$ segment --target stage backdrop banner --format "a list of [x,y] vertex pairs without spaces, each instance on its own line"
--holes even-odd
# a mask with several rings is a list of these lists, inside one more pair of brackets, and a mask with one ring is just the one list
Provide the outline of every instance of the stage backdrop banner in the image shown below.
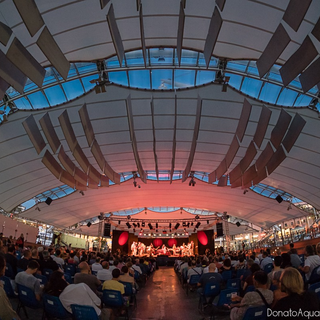
[[127,231],[115,230],[113,231],[112,246],[112,251],[113,253],[120,249],[122,254],[123,253],[128,254],[128,244],[129,234]]
[[214,234],[213,230],[206,230],[204,231],[199,231],[197,232],[198,244],[198,253],[201,255],[205,253],[206,249],[209,249],[212,254],[214,251]]

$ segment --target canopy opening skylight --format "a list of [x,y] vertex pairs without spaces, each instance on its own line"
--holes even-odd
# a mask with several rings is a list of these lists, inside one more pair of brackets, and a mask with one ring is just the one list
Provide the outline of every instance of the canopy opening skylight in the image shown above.
[[[147,48],[146,68],[141,50],[127,52],[121,67],[116,56],[104,60],[104,67],[109,81],[113,83],[134,88],[164,90],[187,88],[206,84],[217,80],[217,72],[223,67],[224,76],[230,77],[229,85],[234,88],[253,98],[269,103],[281,106],[294,107],[308,106],[314,109],[320,110],[318,99],[319,90],[315,87],[303,94],[298,77],[284,89],[279,70],[281,66],[275,64],[263,78],[259,78],[255,61],[235,60],[225,63],[223,59],[212,57],[207,70],[203,53],[189,50],[182,50],[180,67],[177,58],[176,49],[170,48]],[[76,62],[71,64],[67,80],[63,80],[54,67],[47,67],[42,89],[28,79],[22,95],[10,86],[0,104],[0,120],[4,121],[3,116],[20,109],[26,110],[47,108],[56,106],[65,103],[78,97],[93,89],[99,77],[99,73],[96,62]]]

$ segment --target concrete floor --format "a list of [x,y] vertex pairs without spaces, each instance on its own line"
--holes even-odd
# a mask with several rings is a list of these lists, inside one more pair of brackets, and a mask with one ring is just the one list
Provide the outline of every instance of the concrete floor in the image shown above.
[[[129,319],[136,320],[197,320],[204,319],[198,310],[198,296],[196,292],[189,292],[188,297],[172,267],[160,267],[147,282],[146,286],[137,294],[137,308]],[[229,315],[228,317],[216,317],[216,320],[229,319]]]

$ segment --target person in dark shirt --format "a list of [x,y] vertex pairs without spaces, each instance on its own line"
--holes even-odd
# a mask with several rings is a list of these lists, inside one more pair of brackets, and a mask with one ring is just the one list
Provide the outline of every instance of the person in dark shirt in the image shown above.
[[45,294],[52,295],[58,297],[61,293],[68,285],[67,281],[65,280],[64,275],[62,272],[58,271],[54,271],[51,275],[48,282],[47,283],[44,288],[43,291]]
[[15,255],[15,247],[12,245],[8,247],[8,252],[9,253],[5,254],[6,263],[11,265],[14,275],[12,279],[14,279],[14,278],[17,273],[17,261],[18,261]]
[[45,249],[42,253],[43,257],[43,260],[40,260],[40,270],[42,271],[44,269],[50,269],[54,271],[58,270],[59,268],[58,264],[51,258],[48,251],[46,250]]
[[31,253],[30,250],[25,250],[23,254],[23,258],[18,261],[17,266],[19,268],[25,271],[27,268],[27,266],[31,257]]
[[[299,320],[307,319],[304,316],[304,312],[309,311],[311,315],[313,311],[320,311],[320,304],[317,295],[313,292],[304,292],[304,285],[302,277],[298,270],[291,267],[287,267],[282,273],[280,280],[280,285],[281,291],[286,293],[287,296],[279,300],[275,305],[271,314],[267,317],[271,316],[271,319],[290,319],[285,313],[291,311],[297,312],[297,316],[292,316],[292,318]],[[316,316],[311,318],[317,318]]]
[[222,275],[217,272],[215,272],[216,268],[216,266],[214,263],[210,263],[209,266],[209,272],[207,273],[203,273],[200,278],[199,280],[198,287],[201,287],[197,290],[199,294],[202,294],[205,287],[207,283],[209,283],[213,282],[219,284],[220,286],[223,280]]

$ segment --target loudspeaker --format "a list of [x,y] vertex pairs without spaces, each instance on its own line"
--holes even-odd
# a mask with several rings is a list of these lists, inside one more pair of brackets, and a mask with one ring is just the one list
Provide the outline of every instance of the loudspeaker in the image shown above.
[[109,237],[112,235],[110,234],[111,228],[111,224],[109,223],[105,223],[104,228],[104,237]]
[[279,195],[275,198],[278,203],[281,203],[283,200],[283,198]]
[[240,227],[242,225],[240,224],[242,223],[238,222],[236,223],[237,227]]
[[45,203],[48,205],[50,205],[53,200],[49,197],[45,200]]
[[217,237],[222,237],[223,235],[223,225],[222,223],[218,223],[216,224],[217,232]]

